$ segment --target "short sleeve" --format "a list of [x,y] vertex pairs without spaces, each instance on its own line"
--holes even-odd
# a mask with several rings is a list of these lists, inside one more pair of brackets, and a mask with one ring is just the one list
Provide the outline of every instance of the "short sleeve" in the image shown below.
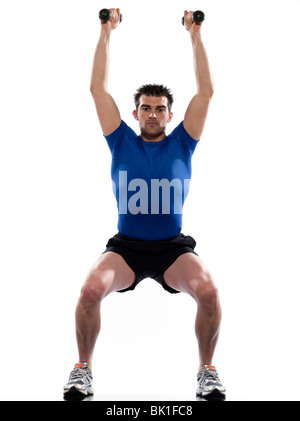
[[196,140],[191,137],[185,129],[182,121],[178,126],[174,129],[173,134],[177,139],[177,140],[181,142],[186,153],[190,160],[194,152],[199,141]]
[[122,121],[121,120],[121,124],[119,126],[115,131],[110,134],[106,136],[104,136],[106,140],[110,150],[113,157],[115,156],[118,149],[120,145],[120,143],[124,134],[126,124]]
[[105,137],[110,150],[112,155],[112,158],[115,159],[123,147],[126,147],[127,142],[130,142],[132,139],[137,137],[137,136],[133,130],[122,120],[121,119],[121,123],[119,127],[113,132],[107,136],[103,136]]

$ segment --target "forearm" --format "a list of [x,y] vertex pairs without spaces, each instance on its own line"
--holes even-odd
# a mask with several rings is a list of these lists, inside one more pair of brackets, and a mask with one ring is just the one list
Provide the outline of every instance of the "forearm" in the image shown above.
[[95,89],[105,91],[107,90],[108,81],[109,65],[109,52],[110,36],[110,32],[101,31],[100,38],[96,48],[93,65],[92,72],[90,89],[92,93]]
[[191,33],[191,39],[194,56],[194,65],[196,80],[197,94],[205,95],[211,97],[213,93],[213,86],[212,79],[210,71],[208,59],[201,37],[201,32],[200,31]]

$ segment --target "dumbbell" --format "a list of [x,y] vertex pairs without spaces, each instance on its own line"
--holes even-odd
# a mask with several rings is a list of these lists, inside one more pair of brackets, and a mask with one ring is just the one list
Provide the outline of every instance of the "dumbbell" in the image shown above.
[[[205,19],[205,15],[202,11],[198,10],[199,11],[195,11],[192,16],[192,20],[196,25],[200,25],[204,20]],[[182,17],[182,23],[184,26],[184,17]]]
[[[106,23],[111,20],[111,13],[109,9],[101,9],[99,13],[99,19],[100,19],[102,23]],[[122,21],[122,14],[120,14],[120,24]]]

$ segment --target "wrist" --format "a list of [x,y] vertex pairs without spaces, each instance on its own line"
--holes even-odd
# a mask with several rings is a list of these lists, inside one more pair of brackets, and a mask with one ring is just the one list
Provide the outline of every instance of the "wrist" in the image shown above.
[[110,40],[111,30],[106,28],[104,30],[103,25],[101,26],[100,39],[102,39],[104,41],[108,41]]
[[190,35],[192,42],[201,41],[201,33],[198,29],[198,31],[190,31]]

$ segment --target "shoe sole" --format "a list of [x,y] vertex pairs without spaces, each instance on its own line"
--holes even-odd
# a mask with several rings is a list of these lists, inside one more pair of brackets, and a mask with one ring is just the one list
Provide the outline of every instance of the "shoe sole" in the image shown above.
[[82,398],[86,397],[90,395],[93,395],[93,391],[89,387],[86,392],[78,390],[75,386],[73,386],[68,390],[64,391],[64,397],[69,398],[69,397],[76,398]]
[[225,392],[223,392],[216,388],[212,391],[206,394],[202,392],[196,392],[196,395],[205,399],[217,399],[222,400],[226,399],[226,397]]

